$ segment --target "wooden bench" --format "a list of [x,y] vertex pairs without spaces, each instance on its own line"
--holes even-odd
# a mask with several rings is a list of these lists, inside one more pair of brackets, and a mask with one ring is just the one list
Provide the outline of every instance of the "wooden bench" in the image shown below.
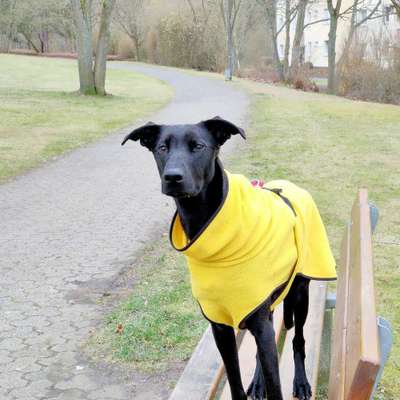
[[[377,209],[369,203],[366,189],[360,189],[351,212],[351,220],[345,230],[342,244],[336,296],[327,294],[327,282],[312,281],[310,285],[310,297],[308,318],[304,330],[306,345],[306,365],[307,375],[313,390],[313,398],[336,400],[352,399],[363,400],[371,399],[380,377],[392,344],[392,335],[390,326],[384,319],[376,317],[372,249],[372,232],[377,222],[378,214]],[[195,400],[230,399],[230,393],[224,372],[224,368],[209,327],[202,337],[170,397],[170,400]],[[274,312],[274,324],[279,354],[280,372],[284,399],[292,399],[292,385],[294,370],[292,347],[294,329],[286,331],[283,324],[282,304]],[[238,331],[237,340],[243,382],[246,389],[251,381],[255,366],[256,345],[253,338],[248,331]],[[327,380],[323,384],[324,373]]]

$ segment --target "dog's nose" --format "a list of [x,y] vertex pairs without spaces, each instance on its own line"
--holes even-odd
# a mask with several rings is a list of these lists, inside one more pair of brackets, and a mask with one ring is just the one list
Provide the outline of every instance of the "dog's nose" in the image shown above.
[[164,180],[168,183],[178,183],[182,182],[183,178],[181,171],[173,169],[171,169],[164,173]]

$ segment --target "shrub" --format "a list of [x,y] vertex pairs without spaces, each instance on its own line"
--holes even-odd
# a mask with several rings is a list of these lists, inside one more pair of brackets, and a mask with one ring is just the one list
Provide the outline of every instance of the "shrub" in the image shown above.
[[220,44],[218,39],[215,35],[216,30],[209,26],[201,23],[196,23],[191,19],[179,14],[173,13],[161,19],[157,28],[157,60],[159,63],[173,66],[215,71],[220,69],[219,61],[217,55],[220,51]]
[[266,83],[275,83],[279,82],[279,77],[274,68],[270,65],[260,65],[257,67],[242,69],[240,72],[240,77],[247,78],[256,81]]
[[387,103],[400,104],[400,53],[399,49],[393,46],[390,53],[387,54],[383,63],[381,58],[368,56],[362,51],[356,48],[353,49],[340,69],[340,81],[339,90],[340,94],[349,97],[367,101],[373,101]]
[[291,82],[294,88],[298,90],[308,91],[319,92],[319,88],[317,84],[311,78],[312,73],[313,71],[313,67],[311,63],[306,63],[303,67],[299,69],[294,77],[293,77]]

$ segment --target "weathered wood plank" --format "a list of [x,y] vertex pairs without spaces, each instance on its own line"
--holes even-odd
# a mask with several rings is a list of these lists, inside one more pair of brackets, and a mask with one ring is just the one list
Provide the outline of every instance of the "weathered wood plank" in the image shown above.
[[[251,332],[246,331],[244,338],[239,349],[239,359],[242,378],[243,383],[245,391],[250,384],[252,380],[255,368],[256,360],[256,354],[257,350],[256,345],[254,338],[250,333]],[[274,321],[275,339],[277,343],[282,332],[283,324],[283,306],[281,303],[274,312]],[[227,400],[231,399],[229,385],[230,384],[226,384],[223,389],[220,400]]]
[[375,305],[375,298],[373,278],[372,236],[370,211],[366,189],[361,189],[358,194],[353,206],[351,216],[351,226],[342,247],[341,268],[339,276],[335,323],[332,350],[331,372],[329,390],[329,400],[365,400],[369,398],[373,390],[374,383],[380,364],[379,344]]
[[346,350],[345,346],[347,323],[348,292],[349,288],[348,281],[349,281],[350,249],[350,224],[346,228],[344,236],[342,241],[337,285],[336,308],[335,315],[334,328],[332,334],[332,353],[330,367],[330,372],[328,392],[328,400],[343,400],[344,396],[345,354]]
[[377,322],[375,306],[375,296],[373,276],[372,235],[367,190],[361,189],[352,210],[351,249],[351,264],[349,280],[348,315],[346,347],[346,360],[345,399],[360,400],[368,399],[371,395],[380,364],[380,355]]
[[[316,392],[320,350],[320,346],[322,337],[324,314],[325,303],[327,288],[327,283],[322,281],[310,281],[309,313],[304,328],[305,348],[306,358],[305,363],[307,376],[313,392],[313,399]],[[294,371],[294,364],[293,357],[292,342],[294,335],[294,328],[287,333],[280,361],[280,372],[283,398],[286,400],[292,399]]]

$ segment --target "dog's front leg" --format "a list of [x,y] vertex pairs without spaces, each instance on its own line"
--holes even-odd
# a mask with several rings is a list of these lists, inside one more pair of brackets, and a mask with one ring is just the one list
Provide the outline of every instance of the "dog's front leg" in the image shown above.
[[272,319],[272,314],[269,312],[267,307],[262,307],[245,320],[247,327],[255,338],[257,346],[259,361],[260,361],[265,383],[267,396],[267,400],[283,400],[281,389],[279,373],[278,355],[275,340],[275,334]]
[[222,324],[211,323],[212,330],[216,343],[218,349],[220,353],[224,363],[231,391],[232,400],[245,400],[247,397],[243,387],[240,371],[236,341],[233,328]]

